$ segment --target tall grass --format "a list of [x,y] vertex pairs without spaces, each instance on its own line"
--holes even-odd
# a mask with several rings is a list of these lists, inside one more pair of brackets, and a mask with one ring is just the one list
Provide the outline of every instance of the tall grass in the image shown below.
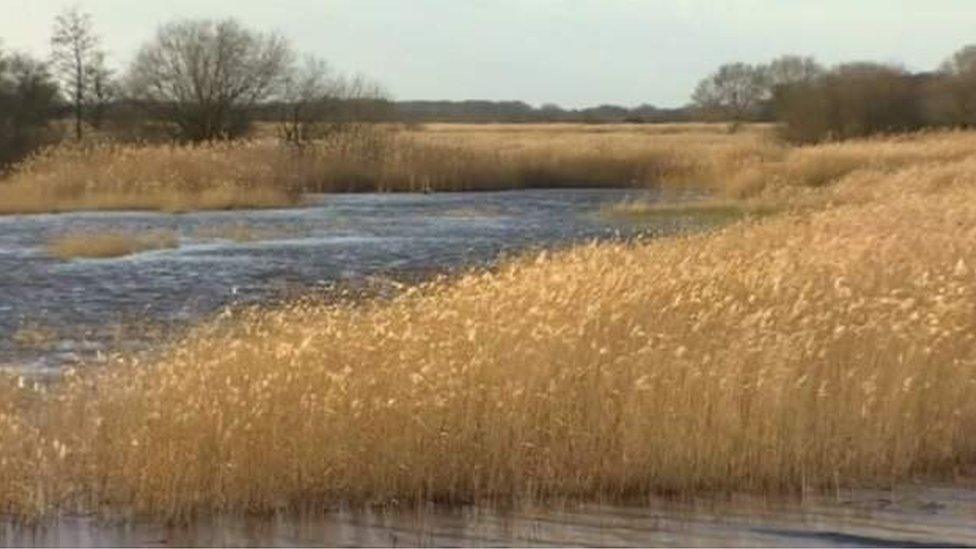
[[[826,149],[871,161],[815,190],[817,208],[747,221],[712,233],[646,242],[597,244],[515,260],[498,269],[411,288],[391,301],[327,304],[303,300],[281,308],[228,313],[198,328],[147,362],[123,357],[113,367],[73,375],[47,394],[0,383],[0,507],[26,513],[65,508],[128,510],[172,517],[226,510],[267,511],[291,505],[432,500],[451,502],[550,497],[627,498],[653,493],[698,494],[740,490],[767,493],[895,483],[915,479],[952,479],[972,474],[976,459],[976,173],[976,158],[944,158],[925,141],[860,143]],[[877,152],[900,148],[916,162]],[[969,143],[972,134],[938,138]]]

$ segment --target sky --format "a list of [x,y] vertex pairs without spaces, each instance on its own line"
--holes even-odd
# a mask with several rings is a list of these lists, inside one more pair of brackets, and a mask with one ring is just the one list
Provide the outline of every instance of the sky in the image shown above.
[[123,69],[143,42],[151,38],[159,24],[178,18],[236,18],[252,28],[281,31],[298,51],[321,55],[340,71],[364,74],[380,82],[396,99],[467,99],[522,100],[533,104],[556,103],[569,108],[609,103],[630,106],[646,103],[665,108],[685,105],[696,82],[726,61],[760,63],[785,53],[811,55],[828,64],[859,59],[898,63],[914,70],[933,70],[944,58],[967,43],[976,43],[976,0],[301,0],[0,0],[0,42],[4,47],[46,56],[54,14],[73,5],[91,14],[113,64]]

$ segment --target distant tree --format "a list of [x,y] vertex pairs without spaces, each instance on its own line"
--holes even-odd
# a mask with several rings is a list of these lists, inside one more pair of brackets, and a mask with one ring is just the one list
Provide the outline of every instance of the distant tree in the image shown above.
[[693,105],[706,118],[731,122],[730,129],[735,130],[741,122],[756,118],[764,98],[765,89],[762,70],[749,64],[741,63],[730,63],[722,66],[714,73],[699,82],[692,96]]
[[694,113],[691,107],[668,109],[657,108],[651,105],[642,105],[632,108],[627,108],[614,105],[606,105],[578,109],[564,108],[552,103],[547,103],[535,108],[520,102],[459,101],[401,101],[394,104],[400,120],[418,122],[448,121],[467,122],[557,121],[596,122],[651,122],[688,121],[694,119]]
[[325,61],[315,56],[306,56],[301,64],[290,68],[281,85],[281,90],[276,102],[278,106],[279,135],[287,142],[301,148],[314,140],[350,129],[353,125],[372,122],[390,118],[391,114],[386,112],[388,101],[381,87],[363,76],[346,77],[332,72]]
[[965,46],[956,52],[941,65],[940,70],[945,73],[953,75],[972,74],[976,74],[976,44]]
[[539,109],[539,116],[542,121],[558,121],[564,118],[566,113],[558,104],[552,103],[545,103]]
[[784,55],[761,67],[763,81],[771,96],[778,87],[802,83],[810,83],[823,76],[827,71],[814,58],[794,55]]
[[319,123],[326,118],[331,107],[338,101],[339,91],[339,83],[333,77],[326,61],[313,56],[307,56],[301,66],[290,68],[282,82],[281,92],[278,100],[280,107],[279,118],[279,134],[283,140],[301,148],[318,136]]
[[94,56],[90,70],[90,83],[88,96],[86,101],[89,107],[89,119],[93,128],[101,129],[105,119],[107,110],[112,102],[121,98],[121,94],[114,77],[114,71],[107,67],[104,52],[98,51]]
[[594,123],[613,121],[623,121],[630,115],[630,111],[623,107],[615,105],[604,104],[582,110],[580,114],[582,115],[584,121]]
[[653,105],[649,104],[642,104],[630,110],[632,111],[629,116],[634,119],[644,122],[650,122],[655,121],[658,117],[662,116],[662,111]]
[[58,88],[44,64],[22,54],[7,54],[0,50],[0,169],[18,160],[36,148],[52,142],[57,135],[49,128],[49,121],[54,113],[57,100]]
[[80,141],[83,136],[83,123],[85,116],[85,107],[92,82],[93,67],[99,56],[98,46],[99,40],[94,31],[91,16],[73,7],[56,16],[51,43],[51,53],[52,67],[66,94],[73,111],[75,127],[75,138]]
[[129,89],[133,97],[175,125],[181,138],[195,141],[231,138],[242,134],[248,127],[253,108],[278,92],[292,62],[293,55],[286,41],[280,35],[260,33],[245,28],[232,19],[217,22],[209,20],[184,20],[161,26],[154,39],[142,47],[131,65],[128,77]]
[[339,100],[339,108],[336,112],[336,121],[345,123],[354,122],[376,122],[389,119],[393,114],[393,109],[388,92],[377,82],[361,74],[338,78]]
[[900,67],[864,62],[840,65],[814,81],[797,83],[782,87],[776,97],[776,110],[779,120],[784,123],[784,132],[789,139],[800,142],[813,142],[831,139],[842,139],[867,136],[880,133],[910,131],[922,127],[925,122],[921,111],[923,88],[918,78]]
[[968,127],[976,126],[976,45],[969,45],[956,52],[942,64],[937,75],[929,82],[926,100],[926,113],[931,123],[935,124]]

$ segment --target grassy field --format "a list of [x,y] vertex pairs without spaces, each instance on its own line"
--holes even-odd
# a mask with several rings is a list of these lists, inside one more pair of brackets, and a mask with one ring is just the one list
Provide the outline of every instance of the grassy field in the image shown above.
[[[331,304],[303,300],[281,308],[235,312],[198,327],[148,363],[120,356],[111,367],[73,374],[56,387],[36,387],[12,377],[0,381],[0,510],[31,515],[66,509],[127,511],[176,518],[217,511],[268,511],[294,505],[420,501],[469,502],[546,498],[625,499],[650,494],[697,495],[742,491],[770,494],[930,480],[972,480],[976,454],[976,133],[940,133],[793,149],[767,144],[725,145],[757,136],[714,136],[716,157],[694,157],[698,165],[725,166],[720,192],[775,201],[778,211],[704,234],[644,242],[599,244],[515,260],[495,270],[410,288],[394,300]],[[493,133],[453,127],[422,133],[423,138],[497,150],[512,137],[514,154],[535,157],[532,146],[547,147],[529,135],[538,130],[551,143],[631,140],[554,128],[496,128]],[[700,133],[678,131],[676,139],[700,140]]]

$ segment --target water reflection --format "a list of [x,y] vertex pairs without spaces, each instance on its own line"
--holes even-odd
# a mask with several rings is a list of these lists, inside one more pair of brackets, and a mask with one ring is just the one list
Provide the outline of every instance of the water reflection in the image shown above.
[[914,487],[895,492],[863,491],[839,497],[797,501],[734,498],[708,502],[682,503],[654,500],[640,506],[563,505],[555,507],[527,507],[514,510],[431,506],[406,510],[365,510],[339,509],[321,514],[283,514],[272,518],[222,517],[177,527],[135,522],[111,523],[84,517],[69,517],[37,526],[0,526],[0,542],[6,545],[80,546],[566,546],[824,546],[871,547],[965,546],[976,541],[976,491],[944,487]]

